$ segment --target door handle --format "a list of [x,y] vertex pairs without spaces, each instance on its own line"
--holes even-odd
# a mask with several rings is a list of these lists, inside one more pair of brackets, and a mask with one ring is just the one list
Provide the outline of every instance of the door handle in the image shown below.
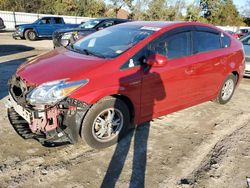
[[188,75],[190,75],[194,73],[195,71],[195,67],[193,66],[190,67],[185,69],[185,73]]
[[137,85],[141,83],[140,79],[139,81],[130,82],[128,85],[132,86]]

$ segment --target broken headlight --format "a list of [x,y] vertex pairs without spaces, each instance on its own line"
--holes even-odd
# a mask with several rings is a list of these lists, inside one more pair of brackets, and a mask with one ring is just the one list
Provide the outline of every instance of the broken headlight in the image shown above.
[[78,81],[68,82],[65,80],[60,80],[56,81],[49,82],[42,84],[34,89],[28,94],[27,99],[31,105],[51,105],[55,104],[63,99],[76,90],[80,87],[88,83],[88,80],[82,80]]
[[74,32],[66,32],[68,33],[64,33],[61,39],[64,40],[68,40],[72,37],[73,33]]

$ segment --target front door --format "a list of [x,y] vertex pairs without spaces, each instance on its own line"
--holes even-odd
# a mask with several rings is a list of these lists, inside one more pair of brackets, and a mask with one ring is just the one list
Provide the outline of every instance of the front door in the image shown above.
[[37,29],[39,36],[51,36],[51,35],[53,28],[52,19],[48,17],[49,18],[43,18],[39,21],[38,25],[39,24]]
[[190,98],[190,91],[194,86],[191,78],[193,63],[189,61],[189,57],[191,54],[191,41],[190,43],[191,31],[183,31],[181,32],[171,33],[171,35],[167,34],[169,33],[164,34],[149,44],[150,53],[158,53],[166,56],[168,59],[167,65],[163,67],[151,67],[148,71],[144,72],[142,80],[141,105],[141,116],[144,121],[146,121],[164,114],[184,108],[187,104],[191,103]]

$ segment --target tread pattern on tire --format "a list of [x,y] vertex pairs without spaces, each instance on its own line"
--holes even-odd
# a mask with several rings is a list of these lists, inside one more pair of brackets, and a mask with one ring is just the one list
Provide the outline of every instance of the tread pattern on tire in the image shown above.
[[[100,149],[108,147],[118,142],[122,136],[126,133],[129,126],[130,120],[130,115],[129,110],[126,104],[121,100],[111,96],[109,96],[102,99],[92,106],[87,113],[84,119],[83,120],[81,129],[80,133],[82,138],[87,144],[93,148],[98,149]],[[112,106],[117,105],[120,107],[124,117],[124,124],[118,136],[114,138],[114,139],[107,142],[99,142],[94,138],[92,134],[92,130],[93,120],[95,119],[97,114],[104,109],[105,106],[110,107],[114,107]]]
[[34,40],[32,40],[28,37],[28,33],[32,31],[33,32],[34,32],[36,36],[36,31],[35,33],[35,31],[31,29],[27,29],[24,34],[25,37],[23,37],[27,40],[34,41],[36,40],[36,37],[35,38]]
[[[223,105],[224,104],[228,103],[231,99],[234,93],[236,86],[237,81],[237,77],[233,74],[232,73],[228,75],[224,81],[220,89],[218,96],[216,100],[216,102]],[[221,96],[221,92],[224,85],[227,80],[229,79],[232,78],[234,82],[234,89],[232,93],[232,94],[228,100],[223,100]]]

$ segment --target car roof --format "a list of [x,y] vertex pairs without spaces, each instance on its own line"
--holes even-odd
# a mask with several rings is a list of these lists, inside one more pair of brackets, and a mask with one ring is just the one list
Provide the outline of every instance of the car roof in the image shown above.
[[106,20],[117,20],[130,21],[128,19],[114,18],[97,18],[93,19],[90,20],[99,20],[101,21]]
[[217,27],[210,24],[203,23],[199,22],[179,21],[134,21],[130,22],[126,22],[121,24],[119,24],[115,27],[133,26],[151,27],[154,28],[160,28],[160,29],[172,27],[173,25],[173,27],[192,26],[201,26],[206,27],[211,29],[216,30],[219,32],[223,32],[223,30]]
[[47,18],[62,18],[64,17],[54,16],[43,16],[45,17],[40,17],[40,19]]
[[163,28],[173,25],[175,25],[183,23],[190,23],[192,22],[176,21],[134,21],[130,22],[127,22],[119,25],[132,25],[130,26],[134,25],[141,26],[152,27]]

